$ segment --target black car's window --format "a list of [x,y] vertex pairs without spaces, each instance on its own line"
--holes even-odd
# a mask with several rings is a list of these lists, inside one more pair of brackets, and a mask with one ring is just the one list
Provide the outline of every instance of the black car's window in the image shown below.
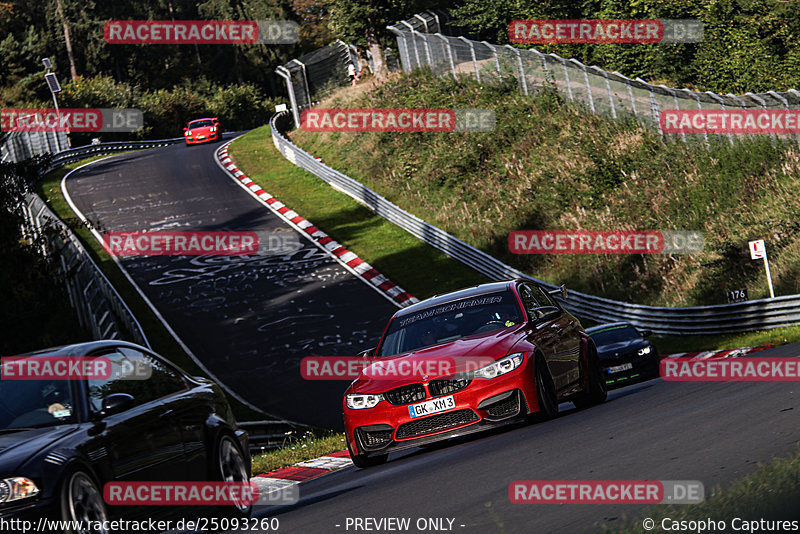
[[522,313],[515,294],[510,291],[504,291],[456,300],[395,318],[388,327],[386,335],[377,352],[377,356],[390,356],[432,345],[451,341],[465,337],[509,327],[522,322]]
[[125,347],[121,347],[112,352],[101,355],[110,359],[114,368],[119,369],[124,368],[136,371],[122,376],[113,376],[107,379],[87,380],[91,408],[97,412],[102,408],[102,399],[106,396],[113,393],[126,393],[132,395],[135,401],[134,405],[140,405],[186,389],[186,384],[177,372],[159,360],[145,353]]
[[606,345],[626,341],[633,339],[640,338],[641,334],[631,325],[620,325],[591,332],[590,335],[597,346]]
[[77,421],[77,411],[73,399],[71,383],[66,380],[0,380],[0,429],[6,429],[53,426],[62,424],[73,423]]

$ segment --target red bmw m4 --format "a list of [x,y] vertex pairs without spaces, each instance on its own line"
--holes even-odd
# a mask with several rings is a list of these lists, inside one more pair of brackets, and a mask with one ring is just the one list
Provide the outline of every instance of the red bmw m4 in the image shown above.
[[[606,387],[595,345],[576,318],[560,306],[550,293],[532,281],[520,279],[486,284],[431,298],[399,311],[391,318],[376,348],[361,353],[371,361],[347,390],[342,401],[348,448],[355,465],[362,468],[386,462],[389,453],[498,426],[528,418],[547,419],[557,416],[559,402],[572,401],[579,409],[606,401]],[[566,289],[562,287],[560,291],[566,299]]]

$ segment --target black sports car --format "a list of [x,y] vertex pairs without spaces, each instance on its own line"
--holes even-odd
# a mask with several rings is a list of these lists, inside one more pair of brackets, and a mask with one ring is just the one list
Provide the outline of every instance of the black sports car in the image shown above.
[[[164,359],[135,344],[119,341],[96,341],[42,351],[24,356],[43,359],[50,356],[71,362],[79,357],[104,358],[116,367],[137,370],[140,380],[116,374],[107,378],[55,379],[50,376],[39,379],[12,380],[7,366],[0,382],[0,517],[20,519],[51,517],[67,520],[96,522],[115,517],[138,518],[151,516],[155,509],[145,506],[112,507],[105,504],[102,487],[109,482],[158,481],[211,481],[248,482],[251,469],[247,434],[239,428],[221,388],[211,380],[190,376]],[[228,512],[241,515],[250,514],[251,505],[244,503],[230,504]]]
[[659,376],[659,355],[657,349],[645,338],[653,333],[648,330],[638,330],[631,324],[624,322],[618,322],[587,328],[586,331],[593,339],[597,348],[599,358],[604,369],[607,385],[614,386]]

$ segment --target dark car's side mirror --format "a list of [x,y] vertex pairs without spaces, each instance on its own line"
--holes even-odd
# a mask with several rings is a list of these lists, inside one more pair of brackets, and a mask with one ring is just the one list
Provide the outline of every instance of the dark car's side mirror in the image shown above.
[[645,330],[639,330],[640,333],[643,338],[645,338],[651,336],[653,332],[652,331],[648,329],[643,329]]
[[102,408],[100,413],[101,417],[105,417],[122,412],[133,406],[135,400],[132,395],[125,393],[113,393],[103,398],[102,403]]
[[544,322],[558,318],[561,314],[561,310],[557,307],[553,306],[544,306],[535,309],[533,318],[535,322]]
[[358,354],[359,357],[369,358],[374,356],[374,353],[377,347],[373,347],[368,349],[367,349],[360,352]]

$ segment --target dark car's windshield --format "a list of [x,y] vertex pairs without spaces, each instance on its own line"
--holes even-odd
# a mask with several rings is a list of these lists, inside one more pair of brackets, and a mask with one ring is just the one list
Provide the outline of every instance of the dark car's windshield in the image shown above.
[[523,318],[516,296],[511,291],[505,291],[456,300],[395,318],[389,326],[384,341],[377,351],[378,356],[389,356],[436,344],[512,326],[521,322]]
[[76,422],[76,411],[69,380],[0,380],[0,430],[20,428],[53,426],[68,423]]
[[621,325],[619,326],[611,327],[589,333],[597,346],[607,345],[620,342],[627,341],[634,339],[641,338],[641,334],[631,325]]
[[213,121],[209,120],[198,120],[200,121],[191,122],[189,125],[189,129],[193,128],[210,127],[214,125]]

